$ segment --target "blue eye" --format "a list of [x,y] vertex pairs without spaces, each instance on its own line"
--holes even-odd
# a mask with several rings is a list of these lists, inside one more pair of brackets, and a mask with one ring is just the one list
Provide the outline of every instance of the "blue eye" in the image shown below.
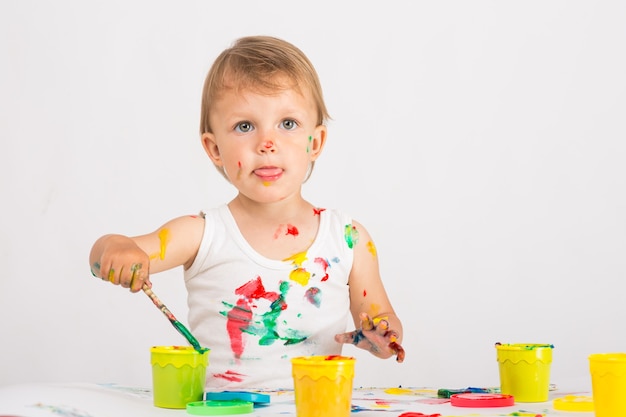
[[251,123],[247,122],[239,122],[235,127],[236,132],[245,133],[252,131],[253,129],[253,127]]
[[282,127],[287,130],[294,130],[298,125],[298,124],[295,120],[289,119],[285,119],[281,124]]

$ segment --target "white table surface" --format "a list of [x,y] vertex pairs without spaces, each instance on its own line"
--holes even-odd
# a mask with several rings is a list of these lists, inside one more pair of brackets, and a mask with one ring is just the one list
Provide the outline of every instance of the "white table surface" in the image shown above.
[[[152,394],[150,389],[124,386],[112,384],[74,383],[56,383],[33,384],[16,384],[0,386],[0,417],[133,417],[152,416],[156,417],[191,416],[184,409],[176,410],[155,407],[152,402]],[[569,395],[591,395],[588,391],[564,390],[556,389],[550,392],[549,401],[541,403],[518,403],[509,407],[479,408],[453,407],[448,400],[437,399],[436,389],[420,388],[405,388],[401,391],[395,388],[358,388],[353,391],[352,405],[362,408],[351,413],[353,417],[373,417],[398,416],[407,411],[423,413],[427,415],[439,414],[443,417],[488,416],[534,416],[538,414],[548,416],[591,417],[593,412],[571,412],[554,410],[553,399]],[[268,416],[296,416],[293,391],[263,391],[271,396],[270,404],[254,408],[254,412],[243,416],[259,417]]]

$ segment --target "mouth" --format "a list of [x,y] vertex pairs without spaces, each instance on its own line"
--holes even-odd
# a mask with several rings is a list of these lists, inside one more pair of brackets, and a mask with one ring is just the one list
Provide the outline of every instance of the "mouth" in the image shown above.
[[264,182],[275,181],[281,177],[283,173],[283,169],[276,167],[262,167],[254,170],[254,174],[258,177]]

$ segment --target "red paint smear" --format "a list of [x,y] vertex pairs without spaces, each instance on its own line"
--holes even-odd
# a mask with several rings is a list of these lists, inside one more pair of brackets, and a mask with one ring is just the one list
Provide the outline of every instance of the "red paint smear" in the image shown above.
[[441,417],[441,414],[425,414],[418,412],[405,412],[401,414],[397,417]]
[[243,330],[248,327],[252,318],[252,313],[250,304],[244,299],[240,299],[237,303],[237,306],[230,310],[227,315],[227,331],[229,335],[231,348],[236,358],[240,358],[243,353],[244,348],[243,337]]
[[223,379],[234,382],[242,382],[245,375],[240,374],[229,370],[222,374],[213,374],[214,377]]
[[326,210],[325,208],[313,208],[314,215],[320,215],[321,213],[322,212]]
[[273,302],[279,298],[279,294],[275,292],[266,292],[259,276],[257,278],[248,282],[235,290],[235,294],[243,296],[237,302],[236,307],[234,307],[227,313],[227,331],[229,335],[231,348],[236,358],[240,358],[243,353],[244,347],[243,334],[244,330],[248,328],[252,319],[252,305],[251,300],[262,299],[266,299]]
[[299,233],[298,228],[290,224],[287,225],[287,230],[286,235],[289,235],[298,236]]
[[364,288],[363,292],[363,296],[366,297],[367,296],[367,292]]
[[255,278],[257,279],[252,280],[238,288],[234,291],[238,295],[242,295],[248,298],[253,299],[266,299],[272,302],[279,298],[279,294],[275,292],[266,292],[263,285],[260,277]]
[[319,257],[318,257],[314,259],[314,263],[318,264],[324,269],[325,275],[320,281],[324,281],[328,280],[329,276],[327,271],[329,267],[329,263],[326,259]]

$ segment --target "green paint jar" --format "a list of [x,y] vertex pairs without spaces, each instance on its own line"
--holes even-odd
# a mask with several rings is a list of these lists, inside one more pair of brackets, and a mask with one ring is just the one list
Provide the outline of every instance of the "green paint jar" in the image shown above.
[[150,349],[151,357],[153,384],[153,402],[156,407],[175,409],[185,409],[188,403],[202,400],[204,393],[209,350],[200,353],[190,346],[154,346]]

